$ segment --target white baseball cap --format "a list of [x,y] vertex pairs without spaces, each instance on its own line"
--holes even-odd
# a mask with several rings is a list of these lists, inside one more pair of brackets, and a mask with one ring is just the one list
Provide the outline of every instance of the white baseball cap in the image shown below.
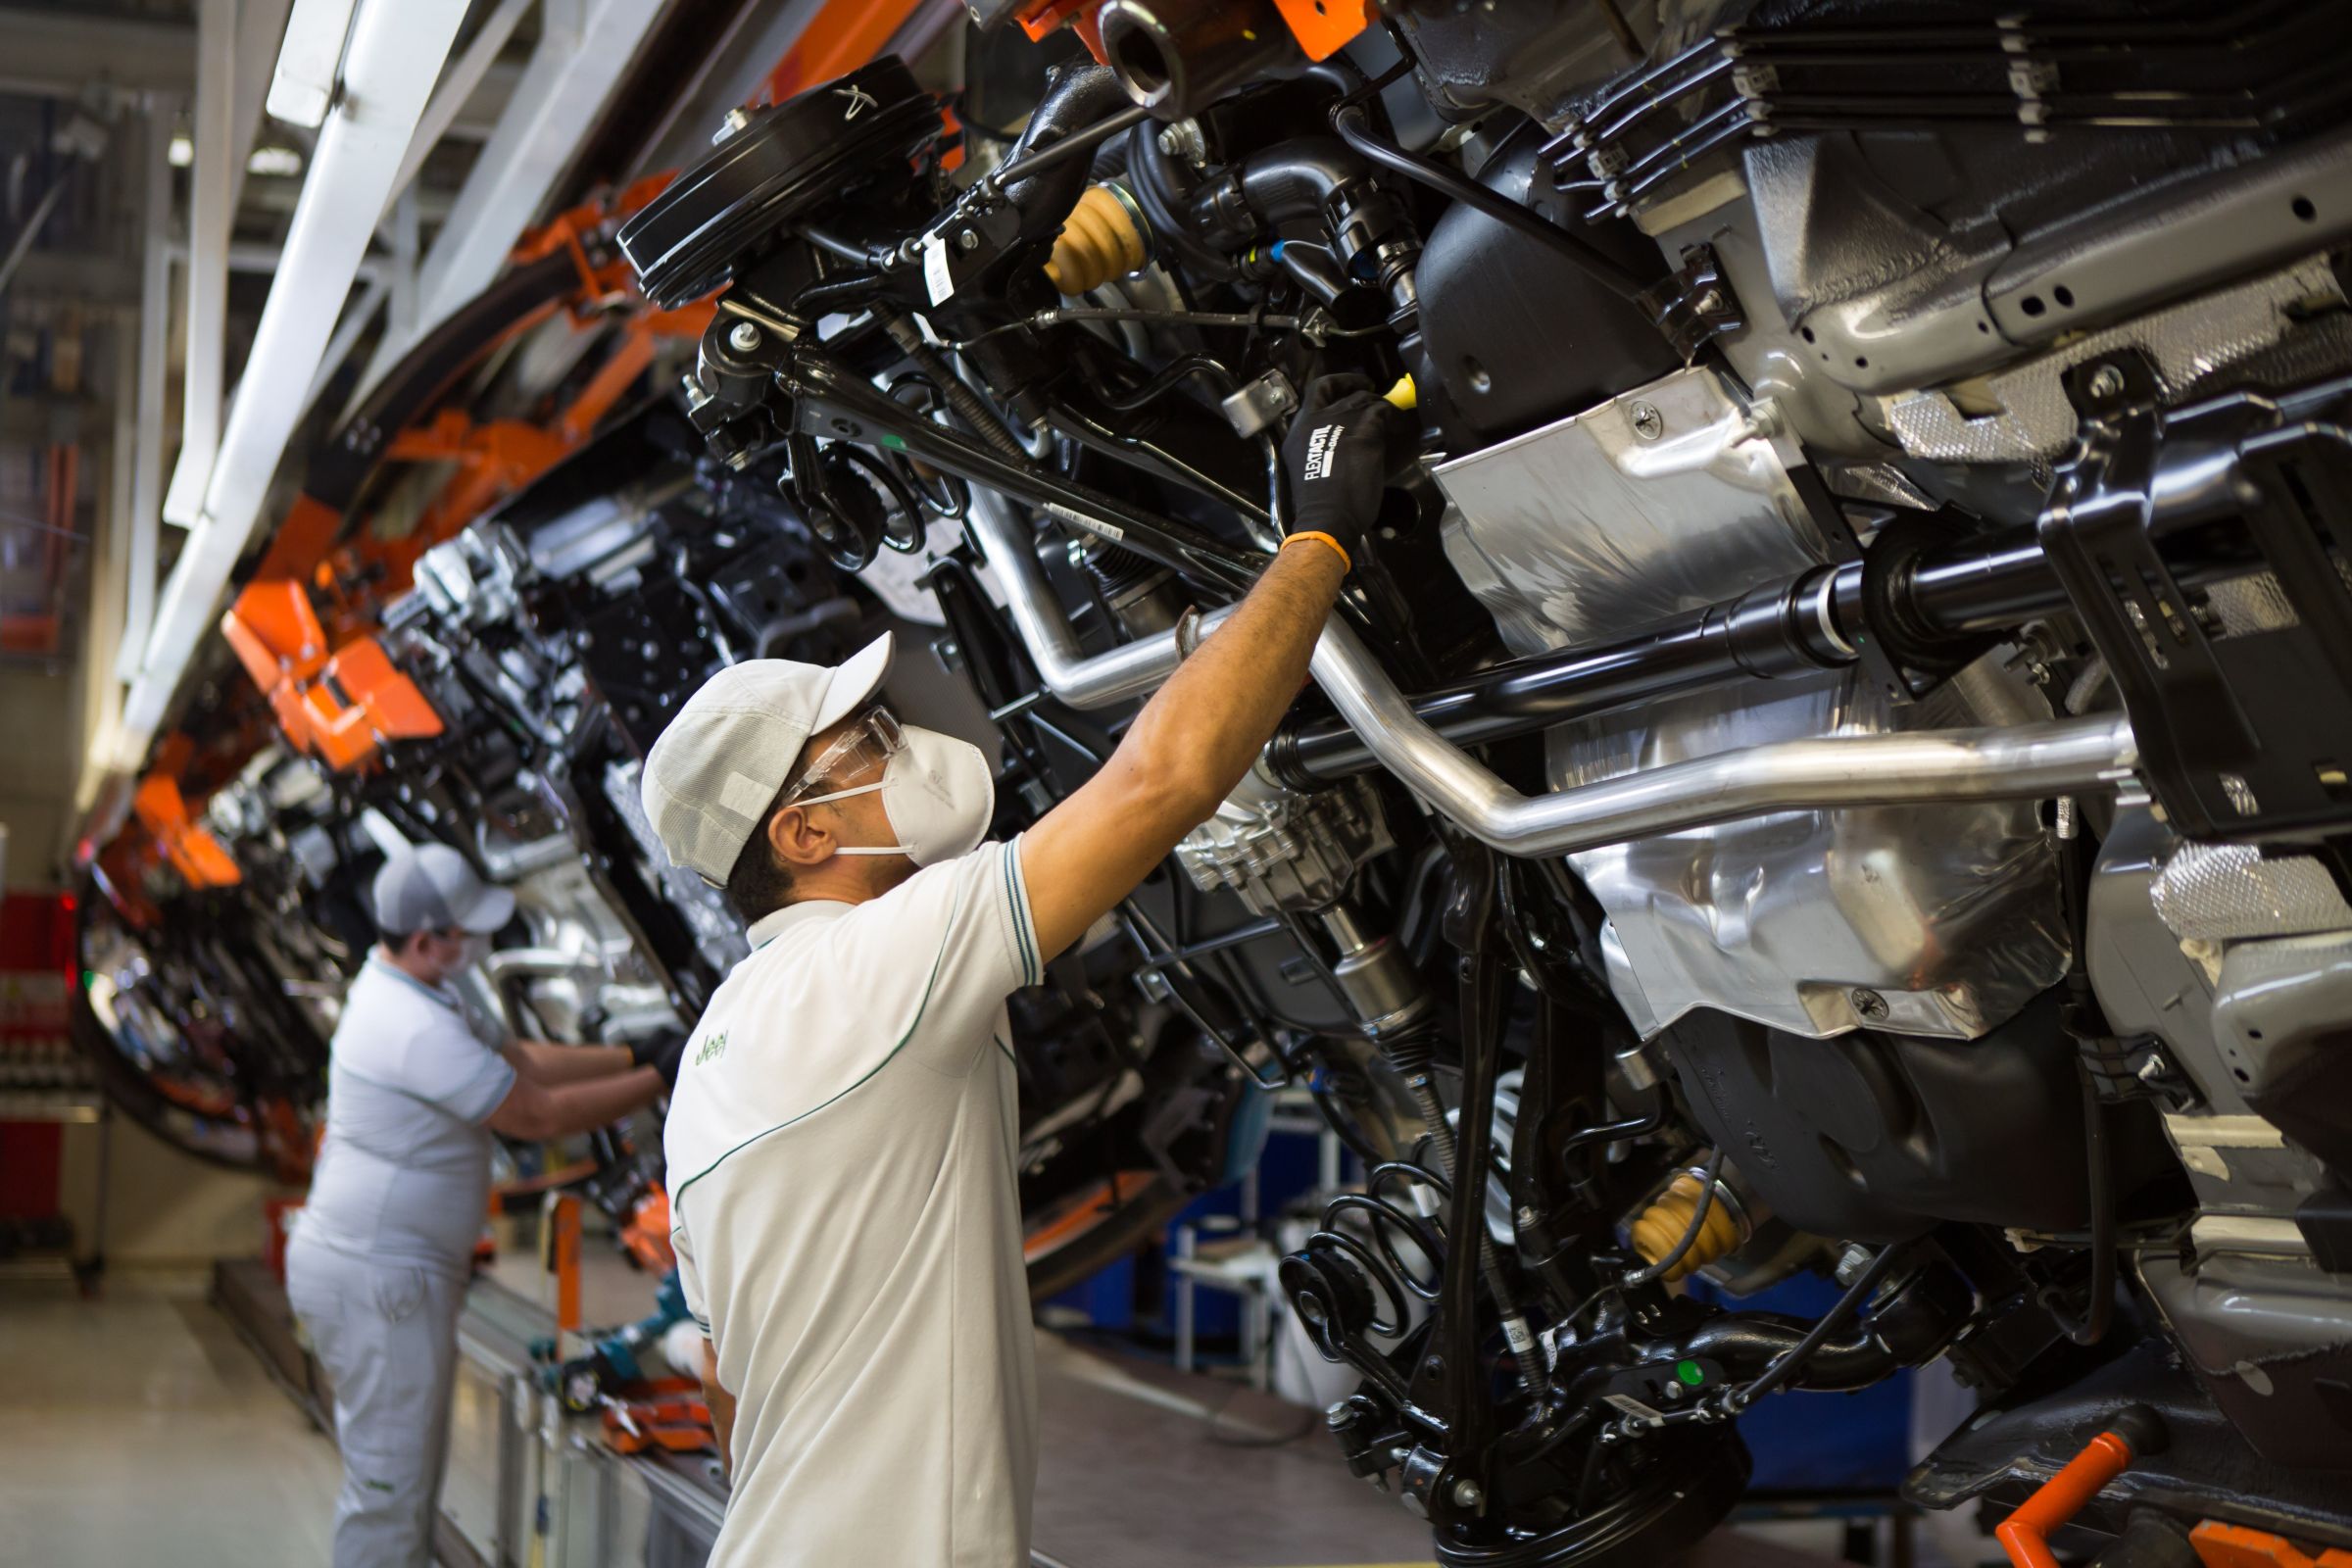
[[378,929],[387,936],[404,937],[419,932],[458,929],[484,935],[497,932],[513,917],[516,902],[512,891],[486,883],[460,852],[443,843],[405,846],[391,853],[373,880],[372,891]]
[[872,698],[887,676],[893,656],[892,636],[886,631],[838,667],[778,660],[752,660],[723,668],[701,687],[656,740],[647,757],[641,787],[643,809],[671,862],[722,888],[748,840],[793,772],[808,736],[850,715]]

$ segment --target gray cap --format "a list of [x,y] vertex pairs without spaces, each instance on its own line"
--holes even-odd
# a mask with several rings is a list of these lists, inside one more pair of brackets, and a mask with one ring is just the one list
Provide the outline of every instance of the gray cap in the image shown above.
[[692,870],[713,885],[723,886],[746,843],[792,773],[809,736],[851,714],[870,699],[888,674],[894,647],[887,631],[840,665],[826,666],[780,660],[753,660],[721,669],[700,688],[657,739],[647,757],[641,788],[645,812],[672,864]]
[[513,917],[516,902],[511,891],[484,882],[462,854],[447,845],[430,843],[406,847],[390,855],[373,882],[373,901],[378,930],[393,936],[459,928],[477,934],[495,933]]

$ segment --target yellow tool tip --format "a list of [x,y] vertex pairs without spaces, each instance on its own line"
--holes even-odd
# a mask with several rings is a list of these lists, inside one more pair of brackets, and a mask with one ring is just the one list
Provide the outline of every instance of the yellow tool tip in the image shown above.
[[1400,411],[1410,411],[1417,408],[1417,389],[1411,376],[1407,374],[1399,377],[1395,384],[1383,394],[1384,400]]

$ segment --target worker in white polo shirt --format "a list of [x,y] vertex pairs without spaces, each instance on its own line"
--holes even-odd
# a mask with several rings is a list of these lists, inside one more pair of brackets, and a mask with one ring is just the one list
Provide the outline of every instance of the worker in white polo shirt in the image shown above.
[[1034,1368],[1015,1173],[1018,1118],[1005,999],[1122,900],[1238,784],[1306,678],[1309,654],[1381,495],[1387,408],[1366,391],[1336,399],[1319,385],[1286,444],[1296,530],[1238,608],[1145,707],[1100,772],[1012,842],[982,844],[995,805],[991,762],[969,743],[898,722],[878,696],[892,657],[887,635],[837,668],[762,660],[724,669],[696,693],[651,750],[643,781],[645,808],[672,861],[728,890],[755,946],[713,996],[689,1044],[664,1132],[676,1253],[689,1306],[708,1336],[704,1375],[734,1489],[710,1567],[1025,1568],[1036,1453]]
[[391,855],[372,885],[381,941],[350,987],[330,1049],[326,1131],[310,1192],[286,1254],[288,1298],[331,1382],[344,1477],[334,1518],[334,1568],[421,1568],[428,1562],[455,1366],[457,1322],[488,1202],[491,1132],[533,1143],[598,1128],[648,1104],[674,1076],[682,1039],[609,1047],[521,1042],[472,1008],[449,982],[487,954],[490,937],[514,915],[514,895],[484,883],[459,852],[435,843]]

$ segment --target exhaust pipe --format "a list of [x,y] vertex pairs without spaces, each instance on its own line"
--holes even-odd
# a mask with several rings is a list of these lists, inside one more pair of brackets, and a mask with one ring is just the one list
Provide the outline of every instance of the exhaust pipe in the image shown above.
[[1781,810],[1991,799],[2031,799],[2113,786],[2135,767],[2138,756],[2128,718],[2108,715],[2013,727],[1808,739],[1768,744],[1632,773],[1535,797],[1522,796],[1425,723],[1349,627],[1336,619],[1326,624],[1311,662],[1315,680],[1382,764],[1442,812],[1497,851],[1524,858],[1556,856]]
[[[1803,739],[1747,748],[1532,797],[1518,793],[1425,722],[1350,627],[1335,618],[1325,626],[1310,665],[1315,679],[1375,760],[1429,803],[1489,846],[1517,857],[1550,857],[1783,810],[1991,799],[2032,799],[2111,787],[2132,771],[2139,758],[2128,718],[2105,715],[2010,727]],[[974,485],[970,514],[1004,592],[1013,623],[1050,692],[1074,708],[1098,708],[1146,695],[1164,681],[1181,658],[1172,632],[1143,639],[1091,658],[1082,655],[1034,553],[1032,532],[1010,501]],[[1201,620],[1204,633],[1231,612],[1222,609]]]
[[1188,119],[1246,81],[1269,75],[1293,75],[1308,65],[1286,21],[1268,0],[1109,0],[1098,14],[1102,55],[1132,100],[1163,122]]

